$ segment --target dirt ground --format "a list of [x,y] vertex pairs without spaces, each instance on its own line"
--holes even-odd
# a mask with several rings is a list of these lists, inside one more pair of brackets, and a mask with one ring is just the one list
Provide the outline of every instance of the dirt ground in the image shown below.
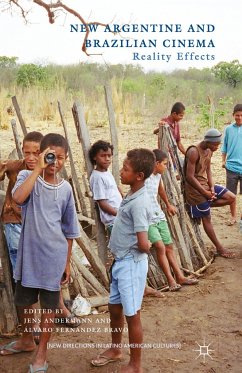
[[[176,293],[164,293],[164,298],[144,298],[142,310],[142,320],[144,332],[143,366],[144,372],[161,373],[191,373],[195,372],[208,373],[242,373],[242,338],[241,315],[242,304],[241,291],[242,238],[237,224],[229,228],[226,224],[228,217],[228,208],[224,207],[213,211],[212,217],[217,234],[227,248],[234,250],[238,253],[238,259],[226,259],[217,257],[200,279],[199,285],[190,287],[186,286]],[[104,349],[106,344],[110,343],[109,322],[109,314],[105,314],[86,316],[78,330],[70,329],[53,333],[48,352],[49,372],[68,373],[118,373],[120,364],[113,363],[101,368],[92,367],[90,363],[91,359]],[[156,138],[151,135],[153,127],[151,124],[132,128],[126,126],[119,132],[120,144],[120,159],[122,160],[127,150],[137,146],[156,147]],[[24,353],[13,356],[0,357],[0,373],[26,373],[34,353]],[[225,174],[221,167],[220,155],[218,151],[213,157],[213,169],[215,182],[225,183]],[[10,131],[2,131],[1,135],[2,143],[2,156],[8,153],[11,140]],[[108,128],[91,130],[91,141],[103,138],[109,138]],[[189,134],[184,140],[185,145],[198,142],[198,138]],[[37,128],[45,133],[62,129],[46,126]],[[73,137],[74,148],[76,156],[81,155],[77,142]],[[127,362],[129,350],[125,347],[122,361]],[[123,343],[128,343],[127,333],[125,330]],[[0,340],[0,345],[10,341],[5,338]],[[204,236],[207,245],[212,246]],[[74,131],[70,129],[72,136],[74,136]]]

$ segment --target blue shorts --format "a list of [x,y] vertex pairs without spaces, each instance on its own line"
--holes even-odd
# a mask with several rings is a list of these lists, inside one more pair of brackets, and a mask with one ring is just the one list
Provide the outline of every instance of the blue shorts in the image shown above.
[[14,271],[16,265],[17,255],[17,250],[18,248],[21,231],[22,226],[21,224],[13,223],[6,223],[8,224],[4,224],[4,227],[7,244],[9,253],[9,257],[12,265],[13,271]]
[[146,282],[147,275],[148,269],[148,262],[147,257],[138,262],[134,261],[133,255],[129,255],[123,258],[115,260],[115,262],[112,267],[112,281],[110,285],[110,291],[109,304],[122,304],[123,308],[123,311],[126,316],[134,316],[141,308]]
[[[211,203],[214,202],[209,200],[207,201],[206,201],[197,205],[188,205],[189,207],[190,213],[192,218],[200,218],[205,217],[210,215]],[[217,199],[221,198],[227,191],[228,193],[228,189],[223,186],[219,185],[215,185],[214,188],[216,195]]]

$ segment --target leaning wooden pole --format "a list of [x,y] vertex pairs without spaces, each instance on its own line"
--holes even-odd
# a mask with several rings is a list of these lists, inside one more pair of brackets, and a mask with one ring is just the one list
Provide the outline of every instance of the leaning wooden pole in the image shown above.
[[17,132],[16,120],[14,119],[11,120],[11,125],[14,137],[15,143],[16,148],[18,156],[19,159],[23,159],[23,154],[21,144],[19,137],[18,130]]
[[65,137],[68,143],[68,153],[70,164],[72,176],[72,179],[74,183],[81,209],[82,213],[84,216],[88,216],[87,209],[85,202],[84,196],[81,189],[74,163],[73,154],[72,156],[72,151],[69,144],[70,144],[69,139],[67,128],[61,106],[60,102],[58,100],[58,108],[62,124],[64,129]]
[[105,91],[106,105],[107,105],[109,121],[111,138],[111,141],[114,148],[113,150],[112,165],[112,173],[116,182],[117,186],[120,182],[119,171],[118,148],[118,136],[116,124],[114,108],[113,107],[112,92],[110,84],[106,84],[104,87]]
[[[185,208],[185,203],[183,194],[184,176],[183,171],[177,149],[177,145],[174,139],[169,126],[167,125],[160,126],[159,135],[159,142],[160,148],[168,154],[169,162],[168,172],[163,177],[163,181],[169,197],[176,206],[178,210],[178,217],[171,217],[167,216],[168,222],[172,232],[176,244],[178,248],[182,266],[192,273],[197,271],[198,269],[207,265],[210,259],[200,234],[198,238],[196,232],[201,232],[196,222],[192,221],[190,217],[189,217]],[[181,181],[180,185],[178,184],[174,170],[174,164]]]
[[[89,158],[90,140],[82,106],[79,102],[75,102],[72,108],[72,112],[77,132],[78,139],[81,144],[87,172],[88,178],[89,180],[93,167]],[[97,233],[96,237],[98,249],[98,254],[105,266],[107,262],[107,242],[105,229],[103,224],[101,223],[99,215],[95,208],[94,200],[90,197],[90,203],[92,214],[95,220]]]
[[[2,270],[0,276],[0,335],[14,333],[16,329],[18,322],[16,310],[14,303],[11,275],[10,266],[8,256],[8,251],[3,229],[2,223],[0,221],[0,254],[1,266]],[[0,197],[0,205],[2,206],[5,197],[5,193],[1,192]]]
[[24,135],[25,136],[27,135],[27,131],[24,119],[23,118],[21,112],[16,96],[13,96],[12,98],[12,102],[16,113]]

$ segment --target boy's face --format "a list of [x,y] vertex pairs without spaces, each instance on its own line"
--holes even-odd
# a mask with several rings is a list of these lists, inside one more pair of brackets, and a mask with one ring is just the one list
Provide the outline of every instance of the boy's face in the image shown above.
[[111,163],[112,157],[112,151],[109,147],[109,149],[105,151],[105,150],[100,149],[94,158],[95,161],[97,166],[97,169],[103,171],[108,169]]
[[185,111],[183,111],[179,113],[174,112],[172,113],[172,117],[174,120],[174,121],[178,122],[183,119],[184,115],[185,115]]
[[129,160],[126,158],[123,163],[123,166],[121,170],[120,171],[120,175],[121,183],[127,185],[133,185],[135,182],[140,181],[145,178],[142,172],[135,172]]
[[40,151],[40,143],[32,141],[25,141],[22,148],[23,154],[25,161],[26,166],[28,170],[33,170],[35,167],[37,163]]
[[65,149],[59,146],[55,146],[51,145],[48,147],[50,148],[49,152],[53,152],[55,154],[56,158],[56,159],[55,163],[48,165],[45,169],[45,175],[49,176],[53,176],[60,171],[63,167],[67,157],[67,154],[65,153]]
[[233,116],[234,116],[235,121],[238,126],[242,125],[242,111],[239,111],[235,112]]
[[163,174],[167,169],[168,160],[167,158],[161,161],[157,161],[155,167],[154,171],[160,174]]

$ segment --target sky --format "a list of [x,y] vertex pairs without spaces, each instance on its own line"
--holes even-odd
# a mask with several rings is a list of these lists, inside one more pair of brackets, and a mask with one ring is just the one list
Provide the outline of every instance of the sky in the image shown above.
[[[153,70],[161,72],[177,69],[187,69],[191,67],[202,68],[213,66],[221,61],[231,61],[237,58],[242,64],[240,0],[168,0],[150,0],[142,4],[140,0],[123,0],[119,2],[107,0],[90,0],[86,2],[75,0],[63,0],[63,2],[79,12],[87,23],[96,21],[110,25],[111,30],[116,25],[116,27],[133,28],[132,32],[124,31],[116,34],[106,31],[104,27],[99,26],[95,32],[90,33],[89,42],[91,46],[87,51],[93,55],[88,57],[81,50],[84,34],[81,30],[79,21],[74,17],[60,12],[54,25],[50,25],[44,10],[33,4],[31,0],[18,0],[30,9],[29,18],[30,22],[26,25],[20,15],[13,11],[1,11],[0,16],[0,32],[1,36],[0,55],[17,56],[19,63],[32,63],[45,64],[49,63],[62,64],[75,64],[81,62],[116,64],[138,64],[146,71]],[[148,25],[149,32],[141,31],[141,25]],[[77,25],[78,32],[70,32],[72,25]],[[2,5],[6,1],[0,0],[1,10],[4,10]],[[179,45],[179,39],[186,45]],[[166,29],[165,24],[173,30]],[[154,26],[155,32],[150,32]]]

